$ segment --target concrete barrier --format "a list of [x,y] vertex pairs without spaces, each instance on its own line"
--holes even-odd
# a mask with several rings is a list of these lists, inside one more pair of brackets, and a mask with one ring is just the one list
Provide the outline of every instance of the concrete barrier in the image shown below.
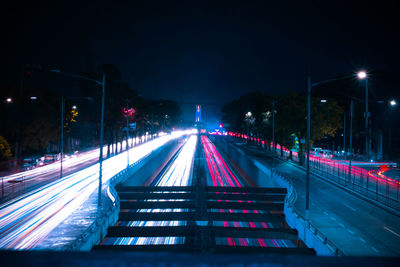
[[[144,158],[130,166],[114,176],[107,184],[103,184],[102,199],[101,209],[99,214],[90,226],[84,231],[69,245],[64,250],[81,251],[90,251],[94,245],[100,244],[100,243],[106,236],[108,227],[114,225],[118,220],[120,209],[120,202],[119,197],[115,189],[116,185],[123,183],[136,174],[138,173],[142,174],[134,179],[129,185],[142,185],[147,178],[146,175],[151,173],[154,166],[160,165],[171,155],[171,151],[175,151],[181,139],[180,138],[176,140],[173,140],[166,145],[154,151]],[[96,203],[98,192],[96,191],[89,197],[88,202]],[[147,167],[148,163],[150,165],[149,170],[144,172],[143,169]]]
[[[276,186],[287,188],[288,193],[285,199],[284,206],[284,212],[286,221],[290,227],[295,228],[298,232],[299,238],[309,247],[314,249],[318,255],[323,256],[342,255],[344,254],[315,227],[311,224],[295,209],[294,204],[297,199],[297,193],[290,179],[283,176],[274,170],[273,173],[272,178],[277,184]],[[229,155],[228,160],[232,160],[241,163],[245,157],[245,164],[240,164],[240,166],[244,172],[258,175],[256,179],[254,179],[258,186],[267,186],[273,184],[265,177],[271,177],[271,169],[257,159],[250,157],[241,149],[224,140],[215,137],[214,142],[226,155]]]

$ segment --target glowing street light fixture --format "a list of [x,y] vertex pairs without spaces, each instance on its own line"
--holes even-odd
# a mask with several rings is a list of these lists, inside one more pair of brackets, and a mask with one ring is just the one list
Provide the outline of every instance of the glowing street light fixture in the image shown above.
[[30,99],[33,100],[37,100],[37,97],[35,96],[31,96]]
[[396,99],[395,101],[394,99],[389,102],[391,106],[393,106],[397,105]]
[[74,104],[72,107],[73,110],[76,110],[77,108],[76,104],[75,106]]
[[249,110],[246,114],[247,117],[251,117],[252,115],[252,114]]
[[12,103],[13,99],[9,97],[10,98],[6,98],[6,102],[8,103]]
[[325,99],[321,99],[320,102],[322,103],[326,103],[328,101]]
[[360,71],[357,73],[357,77],[360,79],[364,79],[367,78],[367,73],[364,71]]

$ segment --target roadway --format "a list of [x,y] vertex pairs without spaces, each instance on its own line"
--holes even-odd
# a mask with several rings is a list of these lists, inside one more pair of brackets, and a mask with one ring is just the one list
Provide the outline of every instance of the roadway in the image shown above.
[[[80,208],[94,191],[98,188],[99,164],[97,163],[81,170],[65,176],[41,187],[33,190],[28,193],[15,198],[0,205],[0,249],[31,249],[36,247],[62,222],[76,210]],[[132,164],[144,158],[158,148],[175,139],[190,133],[176,131],[169,135],[164,135],[146,143],[137,146],[116,156],[104,160],[103,165],[103,185],[107,185],[108,181],[114,176],[126,168],[128,163],[127,158],[127,153],[129,153],[129,164]]]
[[[34,190],[54,181],[61,178],[60,175],[60,169],[61,165],[59,160],[33,169],[3,176],[1,178],[1,199],[0,204],[5,202]],[[63,161],[63,176],[67,176],[97,163],[99,159],[99,148],[91,149],[91,150],[75,154],[70,156],[66,156]],[[133,143],[130,139],[130,147],[137,144],[142,140],[144,140],[144,136],[140,138],[138,136]],[[104,158],[107,158],[107,148],[104,146],[103,151]],[[126,150],[126,143],[124,140],[121,145],[124,151]]]
[[[357,196],[323,180],[317,176],[311,174],[310,181],[310,221],[314,225],[338,247],[343,251],[345,255],[354,256],[400,256],[400,218],[396,215],[358,197]],[[276,158],[274,168],[283,176],[287,177],[292,181],[297,193],[298,198],[295,204],[296,209],[304,216],[305,214],[305,171],[293,165]],[[229,139],[222,137],[216,137],[222,142],[227,142],[243,154],[264,166],[267,166],[266,170],[267,174],[271,165],[271,155],[258,147],[244,144],[241,140],[235,139]],[[271,179],[266,176],[265,179]]]
[[[115,225],[109,228],[109,234],[96,249],[160,250],[167,249],[196,250],[200,246],[202,251],[210,245],[213,249],[234,249],[238,251],[243,250],[247,252],[274,251],[278,253],[313,253],[311,249],[304,248],[304,244],[297,239],[297,232],[289,227],[284,220],[283,211],[283,200],[286,190],[281,188],[261,188],[249,187],[249,183],[241,177],[205,134],[188,138],[171,158],[152,183],[145,186],[140,186],[128,180],[135,180],[134,176],[128,179],[124,184],[117,188],[121,201],[120,219]],[[203,237],[193,237],[204,232]],[[206,173],[199,171],[202,165]],[[139,208],[150,205],[155,208]],[[200,145],[196,148],[196,143],[200,141]],[[269,196],[261,195],[273,193]],[[219,232],[214,236],[214,231]]]

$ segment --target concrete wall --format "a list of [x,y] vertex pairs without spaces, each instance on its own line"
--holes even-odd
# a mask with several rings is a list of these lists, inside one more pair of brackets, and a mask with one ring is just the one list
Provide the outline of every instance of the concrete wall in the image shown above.
[[[112,178],[109,184],[103,186],[101,211],[89,228],[80,235],[66,250],[90,251],[94,245],[99,244],[106,236],[108,227],[114,225],[118,220],[120,209],[120,204],[119,197],[115,189],[116,185],[121,184],[134,186],[144,184],[147,180],[152,179],[155,170],[162,168],[166,163],[166,159],[170,159],[178,149],[182,143],[182,137],[176,140],[173,140],[166,145],[154,151],[149,155],[118,174]],[[91,195],[88,201],[96,201],[98,192],[97,191]]]

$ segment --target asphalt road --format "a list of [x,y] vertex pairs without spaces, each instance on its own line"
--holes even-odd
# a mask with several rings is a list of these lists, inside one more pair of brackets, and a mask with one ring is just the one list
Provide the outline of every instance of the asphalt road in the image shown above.
[[[400,256],[400,219],[399,217],[360,198],[332,184],[327,182],[316,176],[311,175],[310,180],[310,215],[311,223],[314,225],[338,247],[347,255],[352,256]],[[305,212],[305,171],[279,159],[275,159],[275,168],[283,175],[292,180],[298,196],[295,206],[300,213],[304,216]],[[271,155],[254,146],[250,146],[236,145],[232,142],[237,148],[245,151],[246,155],[258,161],[269,168],[271,163]],[[270,179],[270,176],[266,176],[265,179]]]

